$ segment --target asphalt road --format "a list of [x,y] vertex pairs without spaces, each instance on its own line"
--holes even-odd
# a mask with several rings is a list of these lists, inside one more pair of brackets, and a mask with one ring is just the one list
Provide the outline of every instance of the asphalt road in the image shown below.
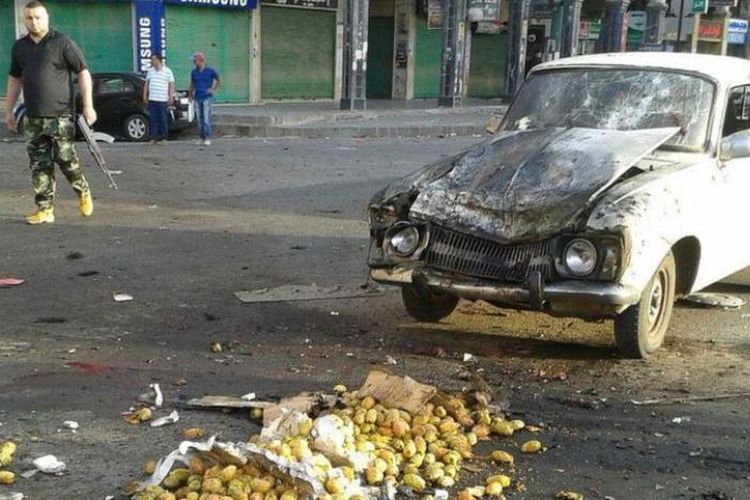
[[[69,472],[60,477],[38,474],[0,492],[22,491],[32,500],[104,499],[141,474],[143,462],[174,450],[185,427],[199,425],[227,440],[242,440],[260,430],[245,414],[180,409],[181,421],[163,428],[127,425],[120,416],[153,381],[161,384],[167,401],[163,416],[188,396],[257,393],[259,397],[292,395],[304,390],[329,390],[338,382],[356,388],[371,368],[392,356],[398,364],[388,368],[449,390],[462,389],[463,353],[471,353],[500,402],[515,416],[545,428],[539,437],[549,450],[533,457],[518,455],[516,477],[527,485],[527,491],[508,498],[551,498],[561,489],[578,490],[590,499],[691,498],[707,499],[750,498],[750,444],[748,440],[749,397],[638,406],[632,400],[699,397],[750,391],[750,310],[722,311],[679,306],[665,347],[649,361],[618,360],[609,323],[588,323],[465,303],[448,320],[436,325],[415,324],[404,314],[397,291],[377,289],[358,298],[258,304],[241,303],[232,293],[288,285],[338,285],[355,289],[366,284],[367,229],[364,206],[377,188],[420,165],[468,146],[475,138],[385,140],[216,140],[212,147],[201,149],[184,140],[160,147],[121,143],[105,148],[121,190],[112,192],[79,146],[94,193],[95,215],[87,221],[78,216],[74,195],[61,176],[56,223],[39,227],[25,226],[22,216],[34,207],[22,143],[0,142],[0,277],[25,278],[23,286],[0,290],[0,440],[12,439],[20,445],[14,470],[28,470],[32,459],[50,452],[68,464]],[[750,272],[713,288],[749,299]],[[480,474],[463,476],[469,484],[486,476],[491,467],[479,460]],[[483,444],[484,448],[516,446],[519,440]],[[76,433],[62,425],[67,419],[81,424]],[[133,301],[115,302],[116,293],[130,294]],[[220,354],[210,351],[213,341],[225,346]]]

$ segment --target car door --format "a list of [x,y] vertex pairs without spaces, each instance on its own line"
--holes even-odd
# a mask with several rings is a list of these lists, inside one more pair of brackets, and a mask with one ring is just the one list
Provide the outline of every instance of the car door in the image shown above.
[[[744,216],[750,211],[750,156],[723,161],[720,166],[726,196],[723,203],[724,213],[716,223],[722,225],[727,234],[722,238],[726,243],[722,253],[724,264],[721,268],[724,275],[750,266],[750,232],[742,221]],[[750,83],[731,89],[726,105],[722,138],[737,134],[750,136]]]
[[118,134],[122,133],[121,124],[127,113],[131,111],[134,91],[134,86],[132,82],[123,76],[115,75],[109,75],[95,78],[94,93],[94,103],[99,119],[99,124],[98,129],[114,134]]

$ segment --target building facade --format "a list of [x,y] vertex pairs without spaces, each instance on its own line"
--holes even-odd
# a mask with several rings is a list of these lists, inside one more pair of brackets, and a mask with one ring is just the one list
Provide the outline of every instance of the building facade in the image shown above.
[[[151,52],[162,52],[173,71],[179,88],[188,87],[192,52],[201,51],[222,76],[222,88],[216,100],[229,103],[253,103],[272,100],[340,100],[344,91],[345,70],[351,62],[344,57],[362,57],[366,98],[403,100],[441,97],[446,71],[446,51],[457,49],[445,43],[445,30],[461,29],[459,47],[462,52],[460,94],[470,97],[493,98],[511,94],[525,73],[538,62],[568,55],[599,51],[608,23],[620,13],[624,44],[621,50],[689,50],[694,15],[689,10],[697,0],[667,0],[660,45],[645,45],[647,6],[658,0],[452,0],[466,2],[462,20],[443,19],[447,3],[438,0],[46,0],[53,28],[66,32],[82,48],[93,72],[112,71],[142,71],[147,69]],[[23,33],[22,10],[27,0],[0,0],[0,67],[9,67],[10,45]],[[359,2],[366,6],[366,36],[355,55],[346,56],[347,8]],[[747,22],[740,18],[747,6],[733,7],[728,30],[728,54],[743,57],[747,54]],[[717,38],[717,24],[722,18],[718,8],[708,8],[701,19],[699,52],[719,52],[722,31]],[[508,73],[514,72],[513,86],[508,86]]]

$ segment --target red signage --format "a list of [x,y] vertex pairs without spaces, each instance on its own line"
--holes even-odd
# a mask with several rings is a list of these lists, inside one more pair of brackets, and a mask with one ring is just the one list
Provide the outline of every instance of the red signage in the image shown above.
[[703,40],[709,40],[716,41],[721,40],[722,36],[723,24],[721,21],[707,21],[701,20],[699,27],[699,38]]

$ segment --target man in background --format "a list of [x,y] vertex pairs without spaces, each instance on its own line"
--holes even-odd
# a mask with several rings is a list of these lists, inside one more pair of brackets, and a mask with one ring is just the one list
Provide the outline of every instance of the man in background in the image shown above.
[[152,67],[147,72],[142,99],[147,104],[149,116],[150,143],[166,144],[169,130],[168,119],[168,106],[173,105],[175,92],[175,81],[171,69],[164,65],[161,54],[156,53],[151,56]]
[[14,43],[11,54],[11,63],[7,85],[5,123],[9,130],[15,130],[17,125],[13,111],[22,89],[26,108],[27,124],[25,130],[26,146],[29,160],[37,210],[25,218],[28,224],[54,223],[55,175],[55,164],[57,164],[79,197],[79,207],[82,217],[89,217],[93,211],[93,203],[89,186],[81,170],[74,144],[75,131],[73,94],[71,76],[77,75],[83,104],[82,115],[91,126],[97,118],[92,99],[92,79],[80,49],[65,35],[49,28],[49,16],[46,8],[41,2],[34,0],[26,4],[23,11],[24,21],[28,34]]
[[200,52],[193,53],[193,60],[195,67],[191,72],[191,78],[189,90],[190,97],[194,99],[199,129],[199,139],[196,144],[209,146],[211,142],[212,123],[211,125],[213,95],[220,85],[220,76],[214,69],[206,65],[205,56]]

